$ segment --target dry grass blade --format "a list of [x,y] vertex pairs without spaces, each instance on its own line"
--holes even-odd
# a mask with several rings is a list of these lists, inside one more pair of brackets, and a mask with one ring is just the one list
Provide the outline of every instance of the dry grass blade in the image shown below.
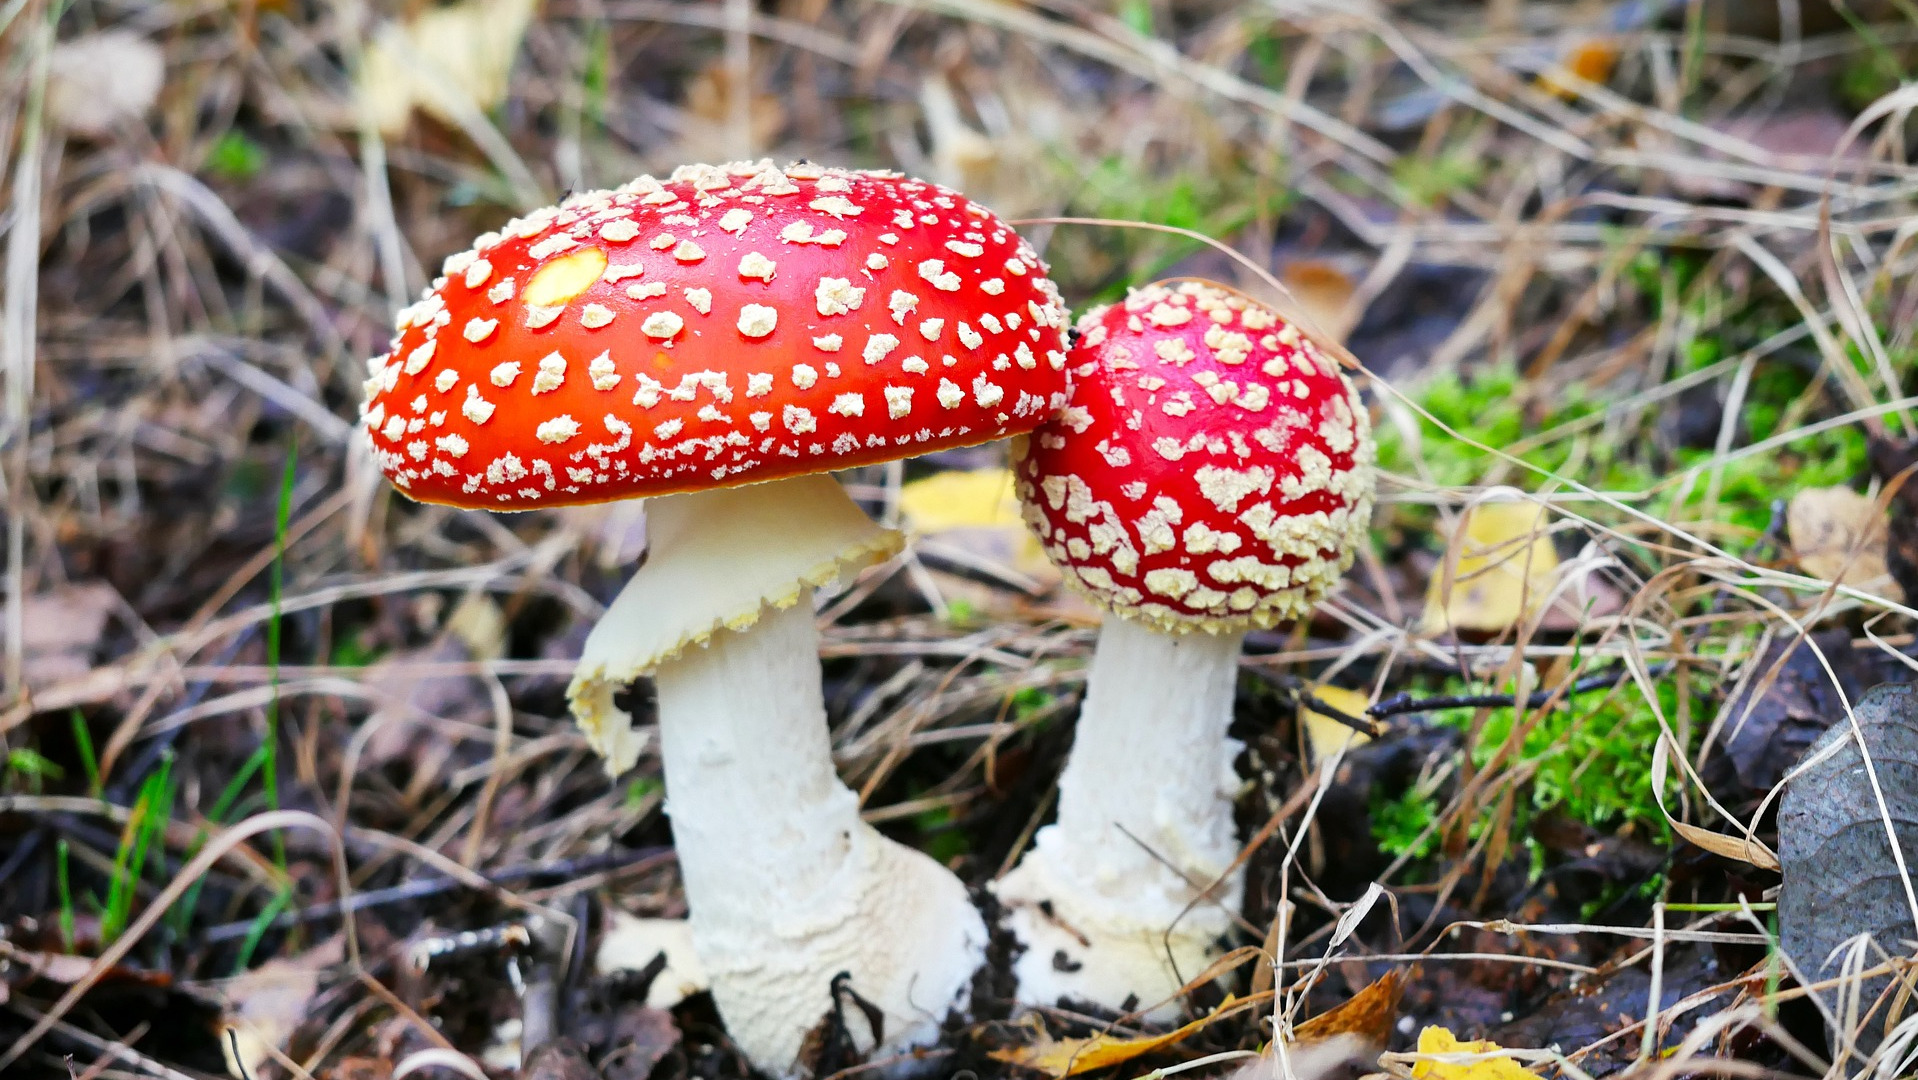
[[0,431],[0,452],[4,452],[5,496],[8,502],[5,619],[6,650],[3,682],[10,699],[24,691],[25,602],[28,588],[25,535],[28,521],[35,516],[34,494],[27,470],[37,357],[36,338],[42,197],[45,94],[53,35],[52,22],[35,20],[16,40],[24,53],[27,78],[20,151],[14,159],[11,203],[15,216],[8,231],[5,264],[5,304],[0,313],[0,353],[5,371],[4,429]]

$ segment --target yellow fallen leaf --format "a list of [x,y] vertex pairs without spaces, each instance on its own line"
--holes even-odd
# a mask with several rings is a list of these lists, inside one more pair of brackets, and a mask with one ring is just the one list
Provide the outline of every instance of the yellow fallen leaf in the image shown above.
[[467,0],[444,7],[429,7],[411,19],[382,25],[365,51],[357,85],[360,102],[382,134],[394,138],[403,133],[416,106],[451,126],[459,126],[459,113],[490,110],[504,101],[513,64],[539,0]]
[[913,532],[948,543],[1042,581],[1052,581],[1056,575],[1040,545],[1022,519],[1011,472],[1003,468],[946,471],[904,484],[900,494],[900,510]]
[[1537,81],[1541,88],[1567,100],[1572,100],[1579,96],[1571,77],[1591,83],[1601,85],[1609,81],[1619,54],[1617,42],[1602,38],[1580,42],[1569,49],[1554,68],[1540,74]]
[[1003,468],[986,468],[974,470],[949,470],[906,483],[900,493],[900,508],[911,523],[922,532],[937,532],[966,527],[1024,527],[1010,471]]
[[1888,518],[1874,500],[1843,486],[1800,490],[1792,497],[1787,514],[1787,534],[1801,569],[1810,576],[1867,590],[1893,600],[1902,600],[1902,590],[1890,575],[1887,562]]
[[1182,1041],[1233,1009],[1234,998],[1229,998],[1209,1014],[1168,1033],[1129,1039],[1106,1035],[1061,1039],[1044,1036],[1029,1045],[991,1050],[990,1056],[1002,1062],[1046,1073],[1060,1079],[1124,1063],[1145,1054]]
[[1550,592],[1560,562],[1547,532],[1547,507],[1527,500],[1486,501],[1471,509],[1448,548],[1446,559],[1432,574],[1421,628],[1427,633],[1439,633],[1448,629],[1494,632],[1510,627],[1537,612]]
[[[1343,748],[1355,747],[1370,741],[1370,736],[1355,730],[1337,719],[1306,707],[1301,709],[1300,718],[1305,730],[1308,748],[1314,763],[1330,757]],[[1366,719],[1365,711],[1371,703],[1369,695],[1362,692],[1325,684],[1314,684],[1309,688],[1311,695],[1324,704],[1355,718]]]
[[[1477,1061],[1461,1062],[1419,1061],[1414,1063],[1412,1073],[1414,1080],[1536,1080],[1536,1075],[1508,1057],[1489,1057]],[[1418,1044],[1418,1054],[1481,1054],[1496,1053],[1504,1049],[1491,1041],[1460,1041],[1449,1029],[1438,1026],[1427,1026],[1421,1031]]]
[[498,660],[505,655],[507,644],[508,620],[502,608],[487,593],[473,592],[463,597],[448,616],[445,628],[464,645],[474,660]]

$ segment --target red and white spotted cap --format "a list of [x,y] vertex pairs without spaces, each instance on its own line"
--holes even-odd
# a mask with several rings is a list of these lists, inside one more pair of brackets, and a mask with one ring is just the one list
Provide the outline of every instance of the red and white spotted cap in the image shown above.
[[503,510],[593,502],[761,482],[989,441],[1030,429],[1064,404],[1066,312],[1041,260],[1002,220],[954,191],[891,174],[761,162],[680,168],[665,182],[645,176],[616,190],[581,194],[482,236],[471,251],[453,256],[420,301],[402,312],[389,353],[370,361],[362,419],[383,473],[415,500]]
[[1168,631],[1238,632],[1307,615],[1349,565],[1366,534],[1373,497],[1375,452],[1366,409],[1330,354],[1269,308],[1213,284],[1183,282],[1136,289],[1124,302],[1086,312],[1070,360],[1074,383],[1067,408],[1032,434],[1014,471],[1026,519],[1072,583],[1115,614],[1148,622]]

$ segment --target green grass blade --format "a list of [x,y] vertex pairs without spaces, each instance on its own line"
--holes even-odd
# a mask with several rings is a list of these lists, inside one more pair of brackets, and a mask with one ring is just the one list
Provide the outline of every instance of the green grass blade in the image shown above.
[[100,772],[97,753],[93,744],[89,725],[78,708],[70,711],[70,722],[76,746],[86,777],[89,795],[97,799],[103,795],[103,782]]

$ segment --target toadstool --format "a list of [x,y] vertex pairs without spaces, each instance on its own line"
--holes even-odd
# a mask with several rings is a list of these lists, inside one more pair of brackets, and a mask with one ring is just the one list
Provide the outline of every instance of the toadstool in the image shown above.
[[822,701],[812,590],[889,557],[901,541],[872,523],[825,472],[1006,437],[1032,428],[1065,402],[1065,312],[1039,258],[1001,219],[955,192],[893,174],[762,163],[681,168],[664,182],[646,176],[616,190],[585,193],[512,222],[451,259],[422,300],[402,313],[391,351],[372,361],[363,420],[382,471],[413,499],[503,511],[664,495],[648,506],[650,554],[592,632],[569,694],[576,717],[615,775],[633,765],[643,742],[613,698],[623,684],[652,672],[658,692],[659,749],[694,939],[732,1038],[758,1067],[777,1074],[799,1071],[802,1043],[830,1006],[829,983],[840,971],[884,1019],[867,1044],[898,1048],[927,1042],[963,995],[983,955],[985,930],[960,881],[927,856],[886,839],[861,820],[857,798],[835,775]]
[[1038,832],[1032,850],[994,888],[1025,951],[1014,965],[1022,1002],[1050,1005],[1061,999],[1120,1009],[1132,998],[1166,1016],[1181,985],[1204,969],[1241,898],[1241,878],[1230,875],[1199,904],[1200,892],[1227,874],[1237,852],[1232,813],[1237,742],[1228,737],[1241,642],[1246,631],[1306,616],[1350,564],[1367,528],[1374,487],[1369,419],[1352,386],[1328,353],[1270,309],[1218,286],[1185,282],[1150,286],[1083,316],[1070,362],[1074,382],[1068,406],[1015,452],[1014,475],[1026,518],[1072,586],[1106,609],[1070,754],[1060,779],[1056,821]]

